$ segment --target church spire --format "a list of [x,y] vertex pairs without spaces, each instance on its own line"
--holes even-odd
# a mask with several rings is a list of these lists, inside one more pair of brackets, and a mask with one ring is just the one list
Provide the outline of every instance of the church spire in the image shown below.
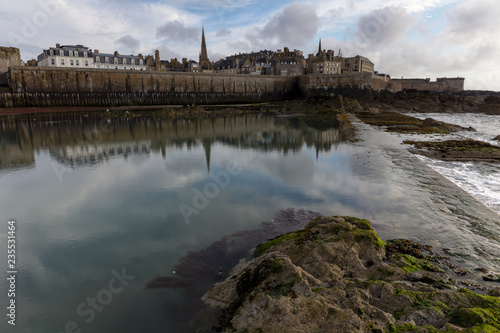
[[321,37],[319,40],[318,57],[322,52],[321,41]]
[[202,26],[202,34],[201,51],[199,59],[199,61],[201,69],[210,69],[208,68],[209,64],[209,61],[208,56],[206,43],[204,31],[204,26]]

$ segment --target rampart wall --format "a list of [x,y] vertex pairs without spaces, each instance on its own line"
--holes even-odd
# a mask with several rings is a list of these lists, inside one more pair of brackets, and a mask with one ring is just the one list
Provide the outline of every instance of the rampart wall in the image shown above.
[[396,85],[397,85],[399,89],[395,91],[408,90],[433,91],[436,92],[455,92],[464,90],[464,78],[437,78],[436,81],[430,81],[430,79],[392,79],[391,82]]
[[297,77],[243,75],[236,74],[230,75],[196,73],[111,70],[93,69],[71,69],[40,67],[24,67],[16,66],[9,68],[8,75],[11,93],[0,94],[0,107],[28,107],[148,105],[187,104],[248,103],[278,100],[302,96],[306,97],[327,91],[354,96],[361,94],[369,94],[371,90],[389,90],[395,92],[405,89],[440,91],[456,91],[463,90],[463,79],[439,79],[435,82],[417,79],[403,80],[382,80],[369,74],[352,74],[330,75],[310,74]]

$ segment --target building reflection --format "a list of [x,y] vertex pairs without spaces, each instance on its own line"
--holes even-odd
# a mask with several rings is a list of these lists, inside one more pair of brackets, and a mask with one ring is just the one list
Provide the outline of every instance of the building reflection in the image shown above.
[[166,157],[167,148],[192,149],[201,145],[205,151],[207,168],[210,169],[211,150],[215,143],[243,149],[251,149],[263,151],[278,151],[284,154],[300,151],[304,146],[316,148],[317,155],[321,152],[330,150],[339,143],[347,139],[350,134],[348,129],[336,122],[327,124],[302,117],[278,117],[260,114],[256,115],[225,116],[197,119],[163,119],[151,117],[130,117],[126,115],[110,119],[103,118],[103,112],[65,113],[7,116],[0,118],[0,168],[5,170],[34,166],[36,152],[45,150],[49,152],[52,159],[65,166],[78,167],[100,163],[119,156],[127,157],[134,154],[161,154]]

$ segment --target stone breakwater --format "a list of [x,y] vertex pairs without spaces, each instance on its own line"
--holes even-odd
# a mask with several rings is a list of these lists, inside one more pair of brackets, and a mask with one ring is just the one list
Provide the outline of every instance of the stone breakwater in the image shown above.
[[466,273],[443,256],[433,254],[431,248],[412,242],[402,240],[384,243],[378,238],[369,221],[348,217],[321,217],[311,221],[304,229],[282,235],[257,246],[250,261],[241,262],[224,282],[216,284],[203,298],[206,303],[222,308],[215,329],[224,332],[444,332],[497,332],[500,328],[500,287],[487,291],[488,296],[477,294],[460,286],[452,277]]

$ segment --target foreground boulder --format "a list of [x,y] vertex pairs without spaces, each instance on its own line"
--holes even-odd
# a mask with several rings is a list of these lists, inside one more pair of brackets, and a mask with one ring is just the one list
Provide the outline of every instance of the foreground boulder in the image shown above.
[[[430,249],[409,241],[396,241],[386,244],[380,240],[368,221],[349,217],[320,217],[310,222],[304,229],[283,235],[259,245],[254,252],[252,261],[240,263],[226,281],[216,284],[203,298],[206,303],[222,308],[215,330],[226,332],[438,332],[500,332],[500,298],[493,296],[482,296],[465,289],[459,289],[430,254]],[[496,295],[498,290],[492,290],[491,295]]]

